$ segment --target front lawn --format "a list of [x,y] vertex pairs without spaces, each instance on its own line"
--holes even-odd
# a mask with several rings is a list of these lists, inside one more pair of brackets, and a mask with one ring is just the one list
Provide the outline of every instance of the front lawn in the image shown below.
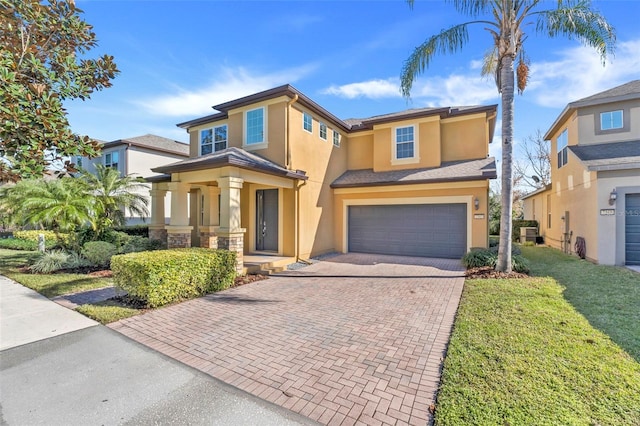
[[31,260],[39,256],[37,252],[0,249],[0,274],[1,274],[27,287],[32,289],[45,296],[51,298],[61,295],[105,287],[113,285],[111,278],[92,277],[86,274],[59,273],[49,274],[33,274],[23,271],[21,268],[29,265]]
[[589,262],[550,248],[534,247],[522,247],[522,254],[531,260],[531,273],[537,276],[551,276],[565,288],[563,295],[565,299],[587,318],[591,325],[607,334],[614,341],[640,362],[640,274],[622,267],[595,265]]
[[[563,287],[552,277],[533,277],[522,279],[467,280],[448,349],[436,411],[437,425],[615,425],[640,425],[640,364],[602,332],[591,325],[563,296]],[[532,271],[540,274],[543,267],[561,269],[564,265],[544,266],[546,261],[555,261],[557,254],[540,248],[523,248],[523,254],[531,260]],[[606,298],[609,292],[602,292],[603,286],[583,286],[583,291],[597,291],[591,299]],[[572,260],[559,257],[559,261],[573,267]],[[579,269],[593,266],[577,260]],[[607,269],[609,277],[615,271]]]

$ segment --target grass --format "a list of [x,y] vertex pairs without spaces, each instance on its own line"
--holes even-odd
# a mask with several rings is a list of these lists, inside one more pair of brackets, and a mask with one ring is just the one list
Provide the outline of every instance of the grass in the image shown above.
[[622,267],[596,265],[550,248],[540,248],[522,247],[523,255],[531,260],[531,274],[538,276],[551,276],[565,288],[563,295],[565,299],[587,319],[591,325],[606,334],[640,363],[640,274]]
[[93,304],[88,304],[82,305],[76,308],[76,311],[103,324],[107,324],[113,322],[126,318],[137,315],[143,312],[145,310],[126,307],[124,307],[114,301],[108,300]]
[[[466,283],[446,358],[436,412],[436,424],[441,425],[640,425],[640,364],[601,331],[595,328],[563,296],[563,287],[552,277],[532,277],[527,279],[471,280]],[[566,262],[572,268],[571,259],[556,258],[556,254],[539,248],[523,248],[523,253],[531,260],[532,270],[541,274],[546,261]],[[593,300],[607,296],[609,289],[601,285],[582,289],[598,293],[592,295]],[[606,268],[609,274],[619,272],[626,278],[625,271]],[[532,256],[531,250],[543,251]],[[591,267],[581,262],[582,268]]]
[[0,249],[0,273],[17,282],[40,293],[48,298],[52,298],[61,295],[100,288],[112,285],[112,280],[108,278],[93,277],[85,274],[60,273],[52,274],[34,274],[21,272],[20,268],[28,265],[38,256],[38,252],[22,251]]

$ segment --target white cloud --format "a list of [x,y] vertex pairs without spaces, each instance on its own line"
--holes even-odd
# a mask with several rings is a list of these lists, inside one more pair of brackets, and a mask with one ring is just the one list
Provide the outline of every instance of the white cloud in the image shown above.
[[558,59],[540,62],[533,62],[531,66],[530,83],[525,92],[525,96],[529,93],[537,104],[545,107],[562,108],[568,103],[614,87],[639,77],[640,63],[640,39],[617,43],[616,56],[607,61],[606,66],[603,67],[598,55],[591,47],[581,46],[560,51]]
[[375,79],[362,82],[348,84],[340,86],[333,85],[321,91],[322,94],[328,94],[350,99],[359,98],[364,97],[374,99],[396,97],[401,97],[400,86],[391,79],[384,80],[382,79]]
[[186,89],[178,89],[177,93],[162,95],[134,102],[153,115],[179,117],[209,114],[214,113],[212,106],[265,90],[280,85],[295,82],[312,72],[317,67],[313,65],[307,65],[278,72],[257,75],[243,67],[234,68],[226,67],[219,70],[214,80],[206,87]]

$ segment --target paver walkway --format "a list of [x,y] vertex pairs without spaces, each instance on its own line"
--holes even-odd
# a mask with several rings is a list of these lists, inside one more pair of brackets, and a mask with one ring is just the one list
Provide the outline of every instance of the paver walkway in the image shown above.
[[430,405],[434,403],[444,354],[464,283],[459,261],[350,254],[328,259],[297,271],[113,323],[112,328],[146,345],[241,389],[325,424],[426,424],[432,421]]

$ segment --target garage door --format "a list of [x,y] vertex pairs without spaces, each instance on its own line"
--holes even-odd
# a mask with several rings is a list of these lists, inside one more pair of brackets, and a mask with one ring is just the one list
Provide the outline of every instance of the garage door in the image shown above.
[[467,204],[421,204],[419,205],[384,205],[350,206],[349,211],[348,243],[350,252],[449,258],[461,258],[466,251],[467,245],[466,237],[467,233]]
[[631,265],[640,265],[640,194],[627,194],[625,201],[625,263]]

